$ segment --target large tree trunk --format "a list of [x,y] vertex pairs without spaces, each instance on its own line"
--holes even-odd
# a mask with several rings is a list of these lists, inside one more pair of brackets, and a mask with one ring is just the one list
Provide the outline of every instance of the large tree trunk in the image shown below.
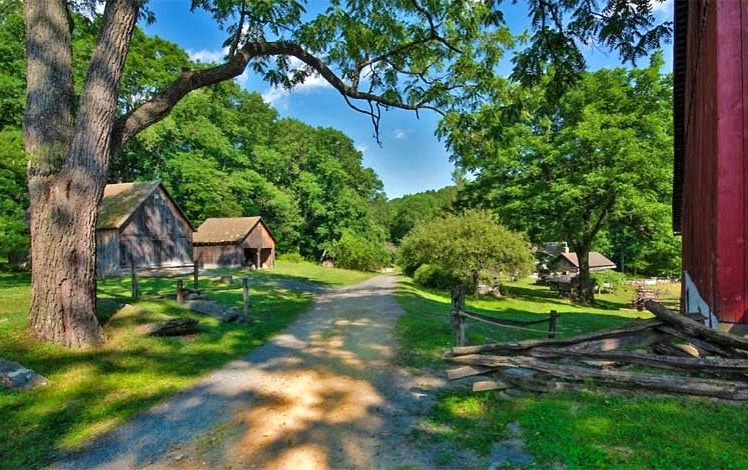
[[72,53],[69,17],[64,0],[26,0],[25,7],[27,38],[27,109],[24,121],[24,144],[29,157],[28,182],[30,194],[30,219],[32,266],[32,296],[28,324],[36,338],[70,347],[81,347],[103,343],[104,333],[95,315],[96,291],[95,254],[95,232],[97,207],[102,195],[110,158],[112,129],[117,106],[117,93],[132,30],[136,20],[140,2],[133,0],[108,1],[97,46],[94,51],[78,108],[77,116],[73,117]]
[[589,249],[586,245],[576,248],[576,252],[578,259],[579,267],[577,293],[578,292],[578,301],[587,304],[594,304],[594,283],[590,275],[589,258]]
[[53,177],[29,177],[29,185],[33,188],[31,209],[32,269],[32,294],[28,325],[37,338],[69,347],[82,347],[101,343],[105,338],[95,314],[96,282],[95,277],[95,246],[94,233],[97,199],[94,186],[77,172],[68,171]]

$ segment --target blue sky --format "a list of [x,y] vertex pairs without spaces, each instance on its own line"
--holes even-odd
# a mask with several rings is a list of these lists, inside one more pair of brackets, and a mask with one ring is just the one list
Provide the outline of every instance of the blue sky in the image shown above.
[[[428,111],[420,112],[420,119],[412,112],[393,110],[384,113],[380,127],[381,146],[373,139],[373,128],[368,117],[352,110],[344,102],[340,95],[321,79],[313,77],[290,91],[274,89],[250,73],[246,73],[237,80],[247,90],[257,92],[284,117],[292,117],[310,125],[336,128],[348,135],[362,153],[365,166],[373,168],[383,182],[387,197],[392,198],[450,185],[453,166],[449,161],[446,147],[433,135],[440,115]],[[204,62],[220,61],[224,54],[221,45],[225,37],[210,16],[202,11],[189,12],[190,0],[151,0],[149,5],[156,15],[156,23],[143,27],[148,34],[156,35],[180,45],[194,58]],[[507,23],[517,33],[528,26],[524,5],[518,5],[506,14]],[[594,68],[619,65],[616,56],[590,50],[588,61]],[[657,6],[657,15],[672,18],[672,0]],[[320,2],[310,0],[308,10],[320,6]],[[670,50],[666,54],[667,66],[672,63]],[[507,1],[507,8],[512,8]]]

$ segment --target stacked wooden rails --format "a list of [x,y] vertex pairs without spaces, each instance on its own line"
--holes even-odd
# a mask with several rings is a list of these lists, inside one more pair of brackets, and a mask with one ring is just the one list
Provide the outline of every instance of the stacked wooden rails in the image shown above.
[[490,379],[474,382],[473,391],[519,389],[541,392],[588,389],[593,384],[616,390],[650,390],[657,393],[690,395],[742,401],[748,399],[748,339],[708,328],[688,317],[671,311],[655,301],[647,300],[644,305],[656,318],[645,320],[637,320],[625,326],[562,339],[546,339],[456,347],[446,351],[443,358],[457,367],[448,371],[448,379],[453,380],[474,376],[490,376]]
[[644,286],[638,286],[635,293],[630,305],[633,308],[635,308],[640,311],[644,310],[646,301],[651,300],[658,302],[659,298],[656,291],[652,289],[645,288]]

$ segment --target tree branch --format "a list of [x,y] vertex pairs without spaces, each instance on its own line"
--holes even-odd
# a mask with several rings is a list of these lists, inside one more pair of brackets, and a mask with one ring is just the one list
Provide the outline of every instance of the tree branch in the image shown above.
[[[360,91],[357,86],[350,86],[345,82],[319,58],[309,53],[296,43],[284,41],[275,42],[250,42],[245,45],[225,63],[211,68],[197,71],[184,70],[172,84],[159,94],[117,120],[113,130],[111,152],[116,153],[132,137],[151,125],[165,118],[176,104],[191,91],[239,76],[253,58],[281,55],[294,56],[317,72],[345,98],[347,103],[351,105],[350,100],[359,100],[405,110],[415,111],[421,109],[429,109],[442,114],[441,110],[422,101],[415,104],[407,104],[398,100],[386,99],[370,91]],[[363,113],[370,115],[375,123],[376,131],[382,112],[367,112]],[[351,107],[361,112],[359,107]]]

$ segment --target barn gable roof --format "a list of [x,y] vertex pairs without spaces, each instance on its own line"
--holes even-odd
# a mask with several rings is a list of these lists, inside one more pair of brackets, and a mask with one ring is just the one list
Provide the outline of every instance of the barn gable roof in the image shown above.
[[244,239],[261,222],[274,242],[275,238],[268,228],[259,216],[253,217],[215,218],[208,218],[201,224],[193,235],[193,244],[198,245],[235,243]]
[[[612,269],[616,268],[616,264],[612,261],[600,253],[594,251],[589,253],[588,260],[589,258],[589,266],[591,270],[600,269]],[[559,254],[559,258],[564,258],[575,267],[579,268],[579,262],[577,254],[574,252],[563,252]]]
[[117,229],[125,225],[138,208],[160,187],[165,195],[170,199],[182,217],[186,220],[190,227],[194,232],[194,227],[182,210],[162,185],[160,181],[150,181],[146,182],[137,182],[110,184],[105,186],[103,197],[99,205],[97,220],[97,229]]

